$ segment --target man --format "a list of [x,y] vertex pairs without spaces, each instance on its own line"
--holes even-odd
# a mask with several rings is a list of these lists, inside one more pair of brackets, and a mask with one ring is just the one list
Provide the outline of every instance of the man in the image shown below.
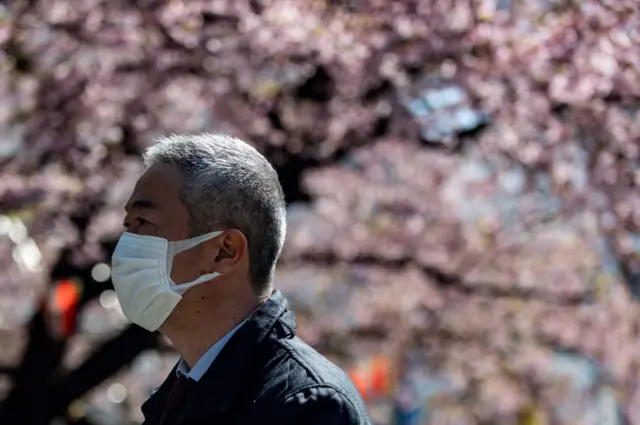
[[285,238],[286,220],[284,196],[276,172],[264,157],[248,144],[231,136],[202,134],[193,136],[172,136],[161,140],[144,153],[146,171],[140,178],[126,206],[125,231],[113,253],[112,279],[124,313],[133,322],[150,331],[158,330],[170,339],[182,358],[163,383],[142,406],[146,424],[327,424],[370,424],[363,401],[350,380],[341,370],[295,336],[296,322],[284,296],[273,288],[274,269]]

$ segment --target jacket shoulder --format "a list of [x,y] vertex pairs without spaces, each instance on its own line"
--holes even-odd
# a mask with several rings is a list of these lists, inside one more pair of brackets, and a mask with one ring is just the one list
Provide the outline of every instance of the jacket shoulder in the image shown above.
[[337,425],[371,425],[363,403],[361,403],[334,387],[320,384],[295,391],[284,400],[283,412],[285,417],[280,423],[316,425],[331,423]]
[[[275,357],[281,359],[280,372],[270,379],[286,381],[289,394],[295,391],[312,386],[319,386],[332,387],[345,394],[359,399],[360,395],[350,379],[344,371],[321,354],[298,338],[282,339],[278,341],[278,346],[275,350],[280,353]],[[285,374],[280,373],[285,370]]]
[[[368,424],[365,405],[359,393],[345,372],[311,347],[295,336],[289,339],[280,339],[272,342],[266,355],[267,361],[261,369],[260,399],[270,400],[283,408],[287,416],[291,415],[300,418],[322,412],[319,417],[326,420],[333,418],[333,424]],[[315,423],[306,419],[302,423]]]

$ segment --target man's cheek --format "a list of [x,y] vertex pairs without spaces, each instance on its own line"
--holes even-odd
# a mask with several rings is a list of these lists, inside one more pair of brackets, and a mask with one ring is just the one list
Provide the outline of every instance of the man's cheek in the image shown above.
[[177,284],[190,282],[200,276],[197,259],[193,254],[188,251],[179,253],[175,256],[171,272],[171,279]]

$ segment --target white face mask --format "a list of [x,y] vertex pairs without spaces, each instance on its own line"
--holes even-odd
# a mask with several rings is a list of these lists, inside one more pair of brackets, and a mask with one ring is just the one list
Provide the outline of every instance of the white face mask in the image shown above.
[[116,293],[124,314],[130,321],[150,331],[155,331],[161,326],[176,306],[187,289],[217,277],[219,273],[205,274],[190,282],[177,284],[170,279],[174,257],[179,253],[194,247],[208,240],[218,236],[223,232],[213,232],[186,240],[172,241],[158,237],[141,235],[125,232],[121,237],[114,251],[112,258],[112,280]]

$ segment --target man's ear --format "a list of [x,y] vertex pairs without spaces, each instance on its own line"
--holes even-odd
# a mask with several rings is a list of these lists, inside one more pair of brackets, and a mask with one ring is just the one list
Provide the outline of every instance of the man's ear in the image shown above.
[[215,252],[214,259],[216,271],[223,274],[227,274],[231,272],[241,263],[242,263],[248,254],[248,242],[244,234],[240,231],[236,229],[229,229],[219,236],[213,239],[215,246]]

